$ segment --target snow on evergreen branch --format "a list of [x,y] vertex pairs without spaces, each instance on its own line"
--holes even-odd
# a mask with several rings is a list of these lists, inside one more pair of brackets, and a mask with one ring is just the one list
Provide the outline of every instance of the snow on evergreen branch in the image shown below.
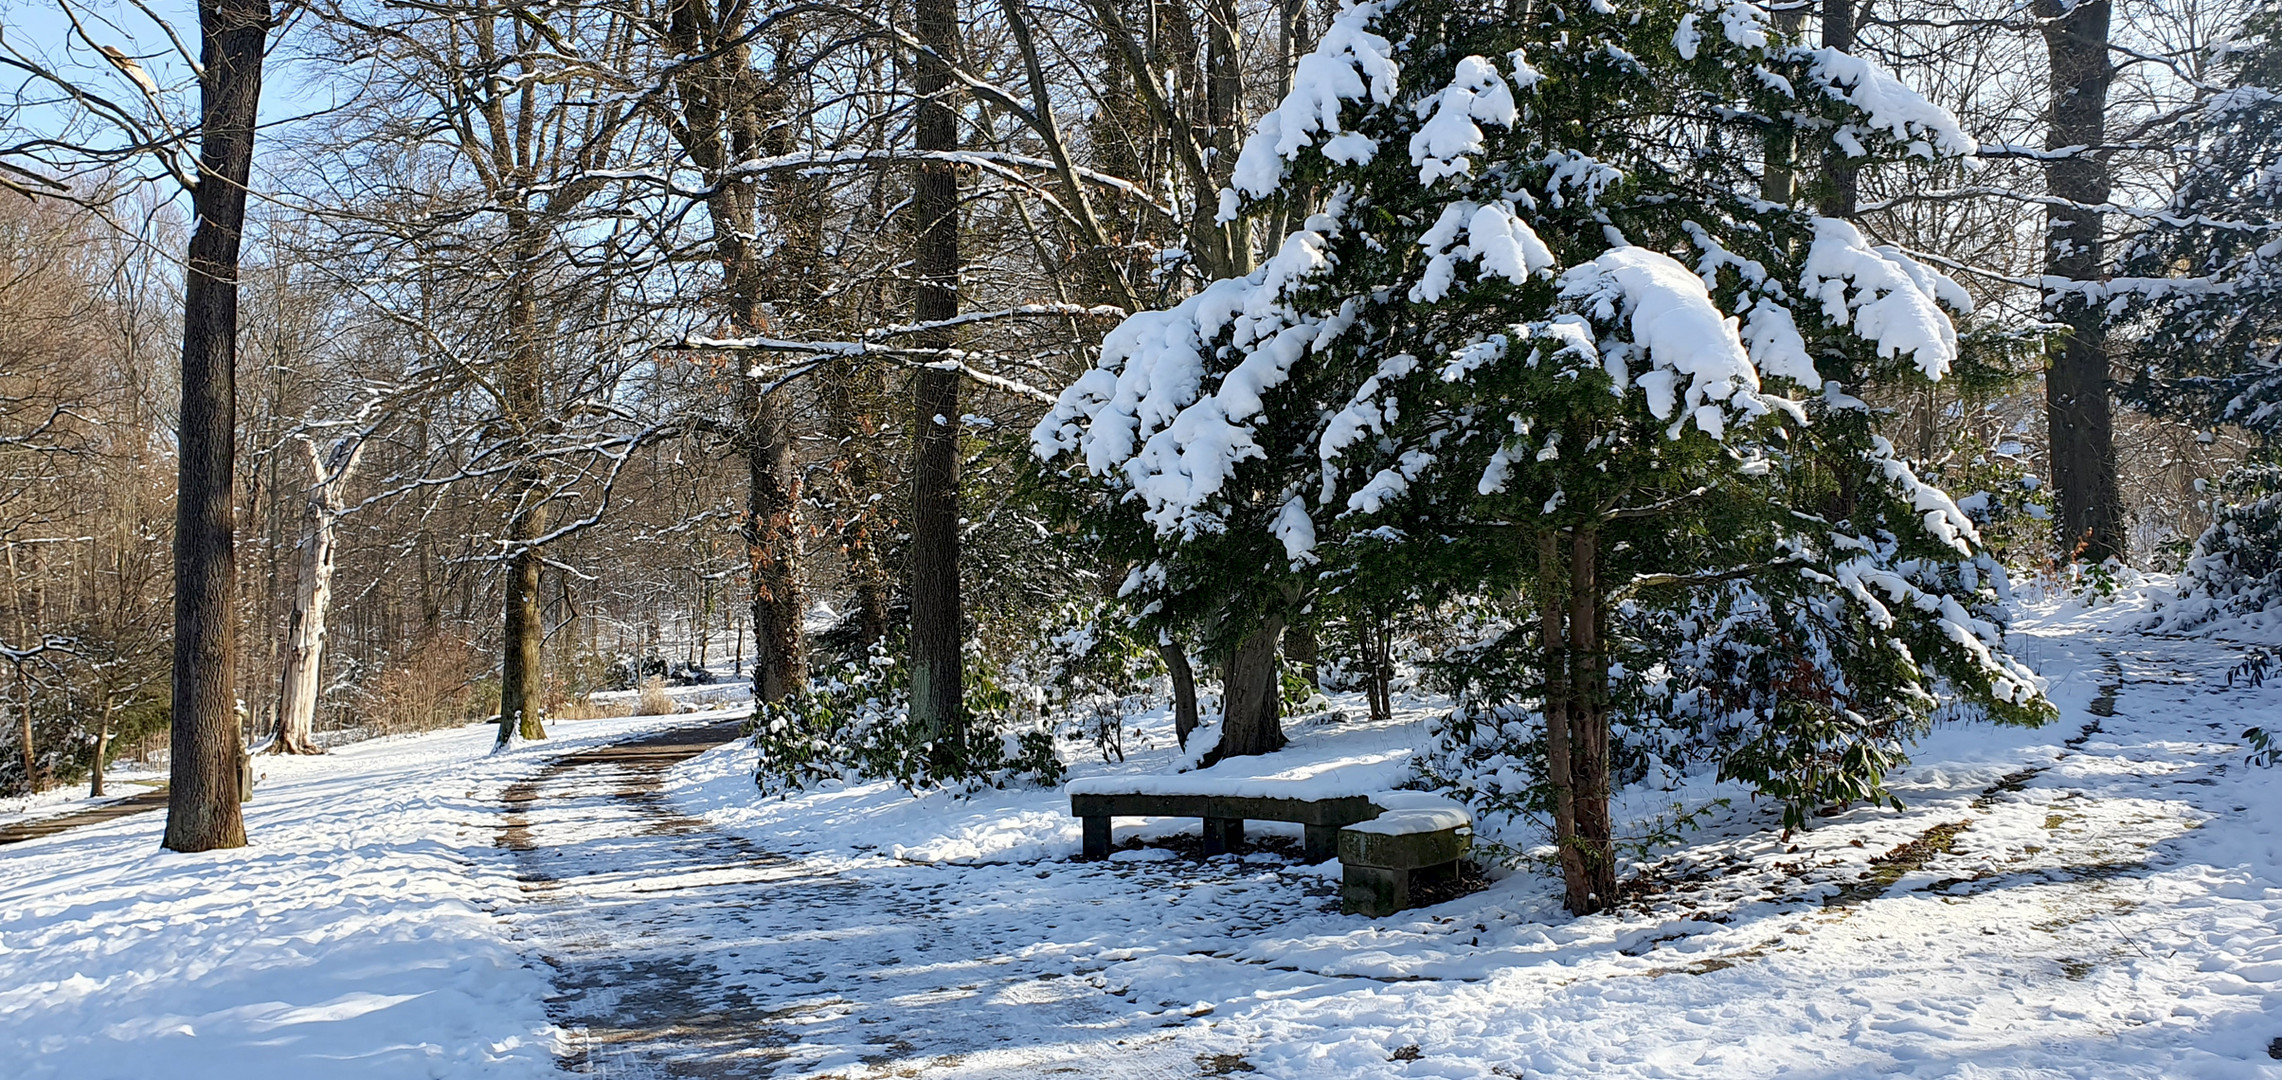
[[[1644,390],[1650,412],[1659,420],[1670,420],[1680,407],[1686,408],[1667,433],[1675,439],[1689,421],[1714,438],[1723,438],[1729,416],[1725,404],[1747,418],[1766,414],[1768,407],[1759,396],[1760,379],[1740,339],[1737,322],[1717,309],[1701,279],[1672,257],[1644,248],[1622,246],[1565,272],[1560,279],[1563,296],[1576,302],[1599,323],[1615,322],[1620,315],[1628,320],[1632,345],[1645,353],[1650,370],[1630,379]],[[1607,357],[1607,370],[1621,393],[1628,381],[1620,353]]]
[[[1921,156],[1932,158],[1937,154],[1973,155],[1979,146],[1949,111],[1929,101],[1873,61],[1832,48],[1816,48],[1800,53],[1808,61],[1810,76],[1831,97],[1860,109],[1869,128],[1886,132]],[[1836,131],[1832,137],[1849,155],[1859,157],[1868,155],[1854,125],[1848,123]]]
[[1230,187],[1222,190],[1216,221],[1227,222],[1237,217],[1240,197],[1263,198],[1278,190],[1289,173],[1291,163],[1312,146],[1332,162],[1359,164],[1372,160],[1378,148],[1370,138],[1343,129],[1340,113],[1347,102],[1367,100],[1382,105],[1392,102],[1400,69],[1391,58],[1392,45],[1367,28],[1390,4],[1386,2],[1350,3],[1343,7],[1310,53],[1299,60],[1292,76],[1291,88],[1281,103],[1258,121],[1235,161]]
[[1972,309],[1971,299],[1959,284],[1887,245],[1871,246],[1854,225],[1841,219],[1818,218],[1802,277],[1801,291],[1821,302],[1826,316],[1836,325],[1852,328],[1858,336],[1875,343],[1880,357],[1909,354],[1927,378],[1942,379],[1957,357],[1957,337],[1949,317],[1941,310],[1943,303],[1964,313]]

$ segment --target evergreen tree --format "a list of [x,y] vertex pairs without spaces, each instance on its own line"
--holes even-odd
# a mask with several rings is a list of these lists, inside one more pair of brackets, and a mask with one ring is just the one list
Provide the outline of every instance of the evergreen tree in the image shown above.
[[1773,40],[1765,11],[1746,3],[1539,3],[1525,16],[1449,0],[1395,0],[1347,6],[1239,156],[1221,215],[1272,206],[1317,207],[1253,275],[1218,281],[1171,310],[1136,315],[1106,339],[1100,364],[1072,385],[1032,435],[1041,458],[1070,456],[1139,512],[1163,551],[1130,591],[1168,607],[1232,589],[1293,601],[1308,586],[1404,567],[1417,594],[1519,595],[1506,673],[1487,693],[1527,704],[1516,723],[1468,726],[1483,698],[1463,703],[1426,769],[1543,748],[1531,795],[1512,808],[1550,810],[1572,911],[1598,911],[1614,901],[1612,715],[1690,727],[1724,770],[1785,801],[1792,824],[1820,802],[1880,797],[1879,776],[1939,706],[2028,721],[2045,715],[2038,679],[2002,651],[2002,569],[1980,549],[1970,519],[1891,451],[1846,387],[1871,376],[1941,378],[1957,353],[1944,304],[1965,306],[1961,289],[1842,221],[1815,216],[1812,184],[1786,205],[1762,197],[1763,148],[1782,140],[1856,162],[1970,150],[1956,122],[1865,60]]
[[2282,164],[2282,9],[2270,3],[2246,21],[2241,37],[2221,50],[2221,89],[2177,125],[2173,141],[2196,149],[2167,212],[2133,240],[2123,262],[2124,277],[2109,283],[2111,324],[2118,335],[2133,338],[2138,365],[2127,396],[2144,409],[2206,428],[2229,424],[2248,430],[2258,442],[2255,455],[2222,482],[2213,525],[2197,540],[2181,602],[2163,614],[2162,622],[2178,630],[2227,614],[2260,611],[2282,604],[2282,454],[2277,454],[2277,435],[2282,432]]

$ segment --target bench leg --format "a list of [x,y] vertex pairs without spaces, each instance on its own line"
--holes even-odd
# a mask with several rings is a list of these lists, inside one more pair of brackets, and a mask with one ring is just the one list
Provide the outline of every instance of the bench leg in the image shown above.
[[1083,837],[1082,857],[1091,860],[1105,859],[1110,855],[1111,841],[1111,819],[1106,816],[1087,816],[1082,819]]
[[1208,857],[1228,853],[1236,850],[1242,845],[1244,818],[1204,818],[1203,823],[1203,852]]
[[1371,917],[1390,916],[1410,906],[1410,872],[1403,869],[1352,864],[1343,866],[1342,909],[1343,914],[1359,914]]
[[1335,858],[1338,852],[1338,825],[1304,825],[1304,860],[1309,863],[1318,863]]

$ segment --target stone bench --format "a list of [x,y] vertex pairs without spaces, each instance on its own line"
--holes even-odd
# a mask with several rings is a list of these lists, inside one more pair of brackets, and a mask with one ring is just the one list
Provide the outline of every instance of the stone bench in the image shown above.
[[1412,792],[1385,792],[1375,795],[1331,794],[1314,782],[1182,777],[1125,777],[1082,780],[1070,784],[1071,812],[1083,824],[1083,859],[1106,859],[1111,852],[1111,822],[1114,817],[1194,817],[1202,819],[1204,854],[1226,854],[1241,844],[1246,820],[1272,820],[1303,825],[1303,856],[1312,863],[1337,857],[1343,865],[1343,912],[1383,916],[1410,906],[1411,884],[1448,877],[1471,847],[1471,819],[1465,809],[1435,796]]

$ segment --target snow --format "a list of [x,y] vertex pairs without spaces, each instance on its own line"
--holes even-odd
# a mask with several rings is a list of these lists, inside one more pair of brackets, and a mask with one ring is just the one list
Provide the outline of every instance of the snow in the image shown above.
[[[2132,634],[2168,581],[2128,575],[2111,598],[2029,583],[2012,647],[2037,666],[2061,717],[2041,730],[1943,724],[1892,780],[1907,809],[1854,807],[1785,836],[1777,809],[1700,774],[1618,793],[1620,833],[1696,810],[1700,828],[1625,858],[1662,883],[1646,901],[1580,920],[1560,912],[1558,878],[1534,866],[1501,875],[1484,891],[1382,919],[1339,915],[1335,864],[1305,867],[1271,851],[1202,860],[1150,845],[1084,864],[1065,788],[912,796],[889,784],[836,784],[778,799],[756,793],[750,749],[731,743],[669,770],[658,791],[629,797],[622,770],[568,771],[526,811],[534,850],[520,858],[497,847],[503,791],[559,752],[727,712],[561,724],[557,739],[492,756],[485,726],[362,743],[313,759],[263,759],[249,849],[190,856],[157,851],[158,814],[127,818],[0,850],[0,1055],[11,1077],[541,1076],[605,1046],[549,1012],[654,991],[690,1024],[671,1044],[716,1070],[761,1075],[1194,1076],[1201,1058],[1270,1078],[1537,1076],[2267,1077],[2282,998],[2282,782],[2243,763],[2237,732],[2282,708],[2282,688],[2224,688],[2239,645]],[[1364,722],[1351,696],[1292,721],[1289,750],[1171,778],[1238,791],[1323,787],[1384,793],[1388,825],[1430,816],[1438,794],[1397,792],[1436,700],[1399,698],[1392,722]],[[1181,762],[1162,711],[1127,718],[1126,761],[1077,760],[1071,790],[1151,786]],[[1544,841],[1531,822],[1475,820],[1479,849],[1530,852]],[[1194,833],[1193,819],[1118,819],[1118,843]],[[657,1063],[609,1060],[596,1070],[637,1075]],[[1254,834],[1297,835],[1297,826],[1262,822]]]
[[1478,123],[1488,123],[1511,129],[1519,115],[1512,90],[1487,57],[1471,56],[1458,62],[1452,81],[1441,90],[1422,99],[1416,106],[1418,116],[1425,122],[1410,140],[1411,161],[1419,170],[1420,186],[1429,186],[1446,177],[1466,177],[1472,173],[1469,155],[1484,149],[1484,134]]
[[1463,816],[1466,812],[1455,804],[1428,793],[1401,791],[1384,784],[1386,758],[1366,755],[1361,758],[1309,764],[1263,776],[1223,773],[1221,767],[1258,768],[1255,764],[1238,760],[1224,763],[1213,770],[1173,774],[1122,774],[1082,778],[1063,785],[1067,795],[1144,795],[1287,799],[1312,801],[1364,795],[1388,812],[1455,813]]
[[1954,327],[1940,305],[1946,303],[1963,313],[1972,311],[1969,296],[1953,281],[1888,245],[1871,246],[1854,225],[1842,219],[1818,218],[1802,276],[1801,291],[1820,301],[1829,320],[1876,344],[1879,356],[1910,355],[1926,378],[1939,380],[1956,361],[1958,345]]
[[1342,129],[1341,112],[1347,103],[1365,101],[1381,105],[1392,101],[1400,69],[1390,57],[1391,44],[1368,29],[1388,3],[1345,3],[1312,50],[1296,64],[1289,92],[1279,105],[1261,118],[1241,149],[1232,171],[1231,186],[1221,194],[1218,221],[1234,220],[1240,195],[1263,199],[1281,187],[1292,162],[1320,136],[1323,156],[1337,163],[1363,164],[1375,156],[1377,148],[1368,138]]
[[[1622,315],[1629,320],[1632,344],[1645,351],[1650,370],[1631,378],[1645,391],[1650,411],[1658,420],[1671,419],[1681,405],[1686,409],[1670,433],[1677,439],[1680,427],[1690,420],[1715,439],[1723,436],[1728,415],[1721,405],[1733,406],[1743,417],[1762,415],[1768,410],[1758,397],[1759,378],[1738,335],[1737,325],[1713,304],[1701,279],[1673,258],[1645,248],[1623,246],[1563,273],[1560,280],[1563,295],[1578,302],[1605,323]],[[1627,386],[1626,371],[1611,360],[1610,373],[1619,392]]]
[[[1788,838],[1733,788],[1692,778],[1673,791],[1627,791],[1617,810],[1630,823],[1729,797],[1681,847],[1657,848],[1650,861],[1677,882],[1654,906],[1576,921],[1560,913],[1555,880],[1529,870],[1467,898],[1378,920],[1337,915],[1329,877],[1261,855],[1198,862],[1142,848],[1100,864],[1052,862],[1078,844],[1059,791],[986,792],[972,804],[853,789],[755,805],[743,789],[743,751],[727,747],[688,765],[678,793],[709,820],[746,838],[807,844],[803,858],[890,893],[924,886],[962,897],[939,932],[982,946],[992,977],[973,993],[996,1000],[1061,970],[1091,983],[1105,1012],[999,1031],[990,1064],[929,1057],[919,1075],[1153,1075],[1229,1054],[1263,1077],[1893,1075],[1976,1078],[2102,1076],[2265,1076],[2269,1018],[2282,1001],[2282,784],[2240,767],[2231,718],[2282,704],[2282,691],[2211,693],[2231,655],[2220,647],[2114,635],[2050,609],[2030,617],[2019,646],[2044,666],[2063,719],[2042,730],[1944,726],[1895,780],[1909,810],[1853,809]],[[1391,725],[1311,721],[1242,779],[1168,778],[1184,788],[1400,777],[1415,706]],[[1882,886],[1859,888],[1878,858],[1938,826],[1963,822],[1952,847]],[[1118,765],[1082,764],[1073,791],[1154,788],[1161,745]],[[852,943],[824,984],[845,997],[868,958],[905,946]],[[1194,831],[1194,821],[1118,819],[1117,841]],[[1487,843],[1536,844],[1528,828],[1477,822]],[[893,1024],[880,991],[847,1006],[877,1025]],[[1162,739],[1161,717],[1134,718],[1141,738]],[[820,1037],[851,1040],[861,1029],[840,1019]],[[2108,716],[2099,697],[2116,678],[2109,653],[2123,674]],[[953,1052],[961,1038],[937,1033],[926,1048]],[[982,1023],[1017,1023],[979,1005]]]
[[[1308,350],[1321,350],[1353,323],[1352,304],[1329,318],[1297,310],[1288,296],[1329,266],[1325,248],[1340,197],[1335,194],[1326,213],[1311,216],[1260,269],[1245,277],[1218,280],[1171,309],[1135,313],[1105,336],[1097,365],[1066,388],[1031,433],[1032,452],[1043,461],[1076,450],[1095,475],[1120,475],[1145,508],[1142,516],[1162,534],[1211,531],[1221,527],[1210,506],[1242,462],[1266,455],[1253,436],[1266,393],[1284,382],[1293,363]],[[1245,358],[1208,388],[1206,360],[1224,334]]]
[[140,814],[0,849],[0,1056],[15,1079],[105,1077],[533,1077],[553,1074],[560,1034],[545,1014],[548,977],[507,935],[497,913],[519,893],[511,866],[493,850],[498,788],[553,753],[684,720],[647,717],[558,724],[558,739],[491,755],[496,729],[487,724],[350,745],[316,758],[257,758],[259,780],[246,814],[252,847],[191,855],[160,851],[164,813]]
[[1472,821],[1470,813],[1455,804],[1439,807],[1418,807],[1388,811],[1371,820],[1345,827],[1356,831],[1378,835],[1411,835],[1445,830],[1470,828]]
[[[1862,111],[1871,130],[1882,130],[1930,160],[1936,154],[1962,156],[1974,154],[1979,148],[1953,114],[1927,100],[1875,62],[1834,48],[1800,50],[1808,62],[1810,77],[1832,98],[1847,102]],[[1840,126],[1832,138],[1852,156],[1863,156],[1866,152],[1854,130],[1854,124]]]
[[[1477,260],[1484,278],[1495,276],[1517,284],[1556,265],[1552,253],[1529,224],[1518,217],[1512,202],[1501,200],[1482,205],[1460,200],[1446,206],[1434,225],[1421,235],[1420,246],[1430,258],[1408,295],[1413,302],[1434,303],[1448,295],[1455,281],[1458,263]],[[1457,242],[1462,227],[1468,241],[1464,245]]]
[[143,793],[165,781],[164,769],[139,767],[132,762],[115,762],[106,773],[106,795],[99,797],[90,796],[84,783],[49,789],[33,795],[22,795],[0,799],[0,827],[87,810]]

